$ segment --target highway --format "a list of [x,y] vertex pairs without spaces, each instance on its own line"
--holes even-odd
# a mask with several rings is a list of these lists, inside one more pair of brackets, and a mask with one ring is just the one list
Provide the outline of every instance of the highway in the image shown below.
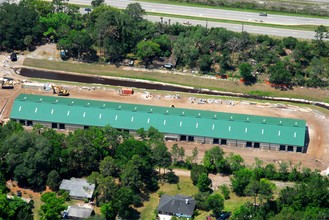
[[[206,21],[190,20],[189,21],[192,25],[199,25],[206,26],[206,22],[208,27],[222,27],[235,32],[245,31],[254,34],[266,34],[272,36],[285,37],[290,36],[302,39],[314,39],[315,32],[311,31],[305,31],[259,26],[247,25],[243,25],[244,22],[251,22],[266,23],[286,25],[290,24],[301,25],[329,25],[329,19],[310,18],[294,16],[284,16],[267,14],[269,15],[267,17],[261,16],[257,13],[241,12],[226,10],[203,8],[185,6],[181,6],[143,2],[139,2],[144,10],[151,12],[163,13],[170,14],[183,15],[204,18],[214,18],[219,19],[241,21],[241,24],[237,24]],[[117,8],[125,9],[128,4],[137,2],[130,0],[105,0],[106,3]],[[84,5],[90,5],[92,0],[69,0],[70,3]],[[160,16],[151,16],[149,15],[145,17],[154,22],[160,21]],[[187,21],[186,19],[174,18],[170,18],[172,23],[178,22],[182,23]],[[0,0],[1,4],[4,0]],[[80,12],[84,12],[83,8]]]
[[[284,25],[325,25],[329,26],[329,19],[310,18],[297,16],[290,16],[276,15],[268,14],[268,17],[263,16],[259,16],[259,13],[256,13],[227,10],[194,7],[173,5],[156,3],[143,2],[139,2],[144,10],[148,12],[153,12],[171,14],[190,16],[197,17],[210,18],[241,21],[248,22],[258,22],[262,21],[264,23]],[[115,7],[123,9],[130,3],[137,2],[130,0],[105,0],[106,3]],[[70,0],[71,3],[90,4],[91,0]]]
[[[311,31],[305,31],[285,29],[274,28],[268,27],[256,26],[240,24],[235,24],[215,22],[211,22],[192,20],[183,19],[175,18],[163,17],[163,22],[165,22],[169,23],[169,18],[171,24],[178,22],[179,23],[189,22],[193,25],[197,25],[206,26],[209,28],[214,27],[222,27],[229,30],[236,32],[242,32],[242,30],[253,34],[266,34],[272,36],[285,37],[290,36],[301,39],[314,39],[315,32]],[[152,21],[157,22],[161,21],[159,16],[158,16],[146,16],[145,18]]]

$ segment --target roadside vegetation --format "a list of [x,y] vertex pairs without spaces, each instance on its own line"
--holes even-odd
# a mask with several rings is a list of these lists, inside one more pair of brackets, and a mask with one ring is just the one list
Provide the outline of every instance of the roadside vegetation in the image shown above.
[[[0,154],[1,158],[0,183],[0,218],[7,219],[33,219],[32,209],[33,203],[28,204],[13,194],[13,199],[7,199],[6,180],[11,179],[17,180],[19,186],[43,192],[41,196],[42,205],[39,210],[34,210],[34,216],[38,219],[60,219],[61,211],[67,208],[68,193],[57,189],[63,178],[78,177],[87,177],[88,181],[97,185],[94,196],[95,204],[102,210],[91,219],[113,219],[117,216],[127,219],[155,219],[158,202],[161,195],[166,194],[172,195],[181,194],[192,196],[196,199],[195,219],[202,219],[207,215],[219,216],[228,211],[232,212],[231,219],[260,219],[283,219],[287,216],[291,219],[325,219],[329,217],[328,203],[329,195],[329,179],[299,164],[293,166],[283,160],[279,165],[267,164],[256,158],[253,166],[246,166],[242,157],[234,154],[226,155],[220,147],[216,146],[206,151],[201,164],[195,163],[198,155],[198,149],[194,149],[192,155],[185,155],[185,149],[176,144],[168,150],[163,140],[163,135],[154,128],[137,130],[140,139],[135,139],[127,133],[119,131],[108,126],[101,128],[92,127],[84,130],[77,130],[66,135],[36,124],[31,131],[23,130],[22,126],[15,122],[11,121],[0,128]],[[218,174],[230,177],[232,185],[220,185],[218,189],[214,189],[209,174]],[[180,167],[191,170],[190,176],[177,176],[171,168]],[[272,180],[289,182],[290,187],[276,188]],[[46,185],[51,188],[52,192],[44,192]]]
[[329,7],[328,3],[323,2],[309,1],[301,1],[285,0],[287,1],[279,0],[267,0],[266,2],[253,0],[205,0],[156,0],[141,0],[147,2],[165,3],[169,4],[186,5],[198,7],[217,7],[222,9],[233,10],[245,11],[258,12],[263,11],[271,13],[298,16],[298,15],[322,17],[325,16],[329,16],[328,10],[325,8]]
[[[292,37],[278,39],[263,35],[254,36],[245,32],[241,33],[232,32],[222,28],[214,28],[208,29],[204,27],[178,24],[171,24],[162,20],[157,23],[152,23],[142,18],[145,12],[138,3],[128,5],[124,11],[104,5],[102,1],[94,3],[94,10],[88,14],[81,15],[78,11],[78,7],[60,1],[52,2],[43,2],[35,0],[29,0],[16,4],[3,3],[0,7],[0,20],[11,21],[12,25],[0,24],[0,49],[9,51],[27,48],[33,50],[38,44],[48,42],[56,42],[63,60],[71,59],[91,63],[109,63],[119,65],[123,65],[133,60],[137,67],[156,68],[174,68],[180,71],[184,71],[206,75],[215,75],[220,78],[230,77],[240,79],[248,85],[252,85],[256,82],[267,80],[272,87],[286,90],[298,86],[328,88],[329,82],[329,69],[328,65],[329,43],[325,40],[328,34],[327,28],[323,26],[316,27],[314,41],[301,41]],[[241,71],[239,67],[245,67],[250,66]],[[18,16],[25,19],[16,19]]]
[[265,23],[257,21],[231,20],[220,19],[203,17],[191,16],[172,14],[160,13],[152,12],[148,12],[145,14],[156,16],[163,17],[187,19],[191,21],[193,20],[200,21],[205,21],[205,25],[207,21],[208,22],[215,22],[226,23],[237,24],[241,25],[243,21],[244,26],[245,25],[259,26],[277,28],[294,30],[298,30],[313,31],[319,26],[313,25],[285,25],[277,24]]

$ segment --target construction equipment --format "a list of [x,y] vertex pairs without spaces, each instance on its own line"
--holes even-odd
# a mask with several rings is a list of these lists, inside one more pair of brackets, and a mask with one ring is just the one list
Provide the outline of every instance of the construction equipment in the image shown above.
[[14,87],[14,80],[11,78],[4,77],[2,81],[2,89],[13,89]]
[[64,89],[63,88],[58,86],[53,86],[52,84],[53,94],[57,94],[59,96],[69,96],[70,94],[68,90]]

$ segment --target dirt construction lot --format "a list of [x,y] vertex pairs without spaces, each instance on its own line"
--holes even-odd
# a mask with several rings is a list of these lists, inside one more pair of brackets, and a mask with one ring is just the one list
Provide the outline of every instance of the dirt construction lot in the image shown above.
[[[149,91],[137,90],[133,96],[119,96],[117,92],[117,88],[93,85],[76,86],[71,84],[66,86],[70,89],[70,98],[78,98],[143,104],[165,106],[167,107],[173,105],[177,108],[187,108],[246,114],[269,116],[295,118],[306,120],[310,136],[310,143],[306,154],[299,153],[266,151],[258,149],[245,149],[230,147],[223,147],[224,151],[228,153],[240,154],[245,160],[246,164],[253,164],[255,156],[267,163],[279,163],[283,161],[290,161],[294,164],[302,163],[302,166],[309,167],[313,169],[324,170],[329,166],[329,120],[328,114],[326,115],[307,107],[300,107],[288,105],[279,105],[267,103],[251,103],[247,100],[243,101],[231,101],[222,99],[219,97],[211,97],[203,104],[197,104],[200,97],[193,94],[179,94],[179,99],[176,93],[167,93],[155,91]],[[4,119],[9,117],[12,104],[15,97],[21,93],[49,95],[53,96],[52,91],[47,91],[32,89],[22,89],[20,84],[16,84],[14,90],[8,90],[0,89],[0,119]],[[8,62],[8,54],[2,54],[0,57],[0,78],[5,76],[14,78],[21,81],[23,78],[15,73],[10,67],[14,65],[22,65],[25,55],[20,55],[17,63]],[[179,142],[178,145],[185,147],[185,155],[192,155],[192,151],[194,147],[198,147],[199,152],[198,161],[202,159],[204,152],[212,147],[212,145],[204,145],[200,144]],[[40,54],[45,56],[53,53],[46,50],[42,52],[42,48],[28,56],[40,58]],[[169,149],[175,142],[168,142]],[[191,100],[194,100],[192,104]]]

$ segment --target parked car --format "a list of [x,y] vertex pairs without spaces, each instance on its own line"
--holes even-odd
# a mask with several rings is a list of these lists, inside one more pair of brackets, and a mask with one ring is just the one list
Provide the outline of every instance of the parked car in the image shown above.
[[266,17],[267,15],[267,13],[262,13],[264,12],[258,14],[260,15],[258,16],[262,16]]
[[22,193],[19,189],[17,192],[17,196],[20,197],[22,196]]
[[17,61],[17,55],[14,51],[13,53],[11,53],[10,57],[11,61]]
[[222,212],[222,213],[219,218],[215,219],[218,220],[224,220],[228,219],[231,215],[231,212]]

